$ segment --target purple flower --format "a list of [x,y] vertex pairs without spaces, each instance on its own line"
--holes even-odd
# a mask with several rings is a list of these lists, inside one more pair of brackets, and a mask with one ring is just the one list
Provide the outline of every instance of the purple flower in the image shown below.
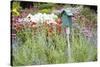
[[91,38],[93,36],[92,33],[88,28],[84,27],[82,30],[82,33],[87,37]]

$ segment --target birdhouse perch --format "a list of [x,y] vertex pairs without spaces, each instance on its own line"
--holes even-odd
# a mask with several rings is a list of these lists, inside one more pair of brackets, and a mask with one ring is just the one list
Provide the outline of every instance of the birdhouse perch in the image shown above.
[[67,51],[68,55],[68,62],[72,62],[71,49],[70,40],[70,36],[69,38],[70,34],[69,36],[70,32],[71,29],[70,29],[72,25],[72,21],[71,17],[73,16],[72,12],[69,10],[63,10],[61,13],[62,24],[65,30],[66,30],[65,34],[66,32],[65,36],[67,33],[66,39],[68,43],[67,45],[68,49]]
[[72,10],[66,10],[64,9],[61,13],[62,25],[65,27],[71,27],[72,25],[72,19],[71,19],[73,15],[71,11]]

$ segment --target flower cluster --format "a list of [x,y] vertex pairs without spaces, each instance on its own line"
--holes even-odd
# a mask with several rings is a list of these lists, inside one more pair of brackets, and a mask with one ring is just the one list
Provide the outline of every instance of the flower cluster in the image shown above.
[[[61,25],[62,23],[61,18],[56,15],[52,13],[53,14],[49,14],[43,13],[45,14],[39,13],[38,13],[34,15],[33,15],[29,13],[26,17],[23,18],[19,17],[18,17],[15,19],[14,20],[12,23],[13,29],[17,30],[15,31],[18,32],[24,28],[25,27],[29,28],[34,29],[38,28],[40,25],[45,25],[48,30],[47,30],[49,35],[50,32],[50,34],[56,29],[57,32],[60,33],[61,33]],[[15,21],[15,22],[14,23],[14,21]]]

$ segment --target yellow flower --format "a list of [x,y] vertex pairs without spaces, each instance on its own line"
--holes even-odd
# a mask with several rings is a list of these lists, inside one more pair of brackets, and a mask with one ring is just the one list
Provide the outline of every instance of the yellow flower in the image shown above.
[[15,8],[11,11],[14,12],[18,17],[20,15],[16,8]]

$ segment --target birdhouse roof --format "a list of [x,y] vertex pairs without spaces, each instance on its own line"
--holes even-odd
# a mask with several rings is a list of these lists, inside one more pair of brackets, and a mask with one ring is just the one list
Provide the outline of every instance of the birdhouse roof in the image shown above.
[[73,16],[73,12],[72,14],[71,10],[65,9],[63,9],[61,13],[61,14],[66,13],[66,15],[71,16]]

